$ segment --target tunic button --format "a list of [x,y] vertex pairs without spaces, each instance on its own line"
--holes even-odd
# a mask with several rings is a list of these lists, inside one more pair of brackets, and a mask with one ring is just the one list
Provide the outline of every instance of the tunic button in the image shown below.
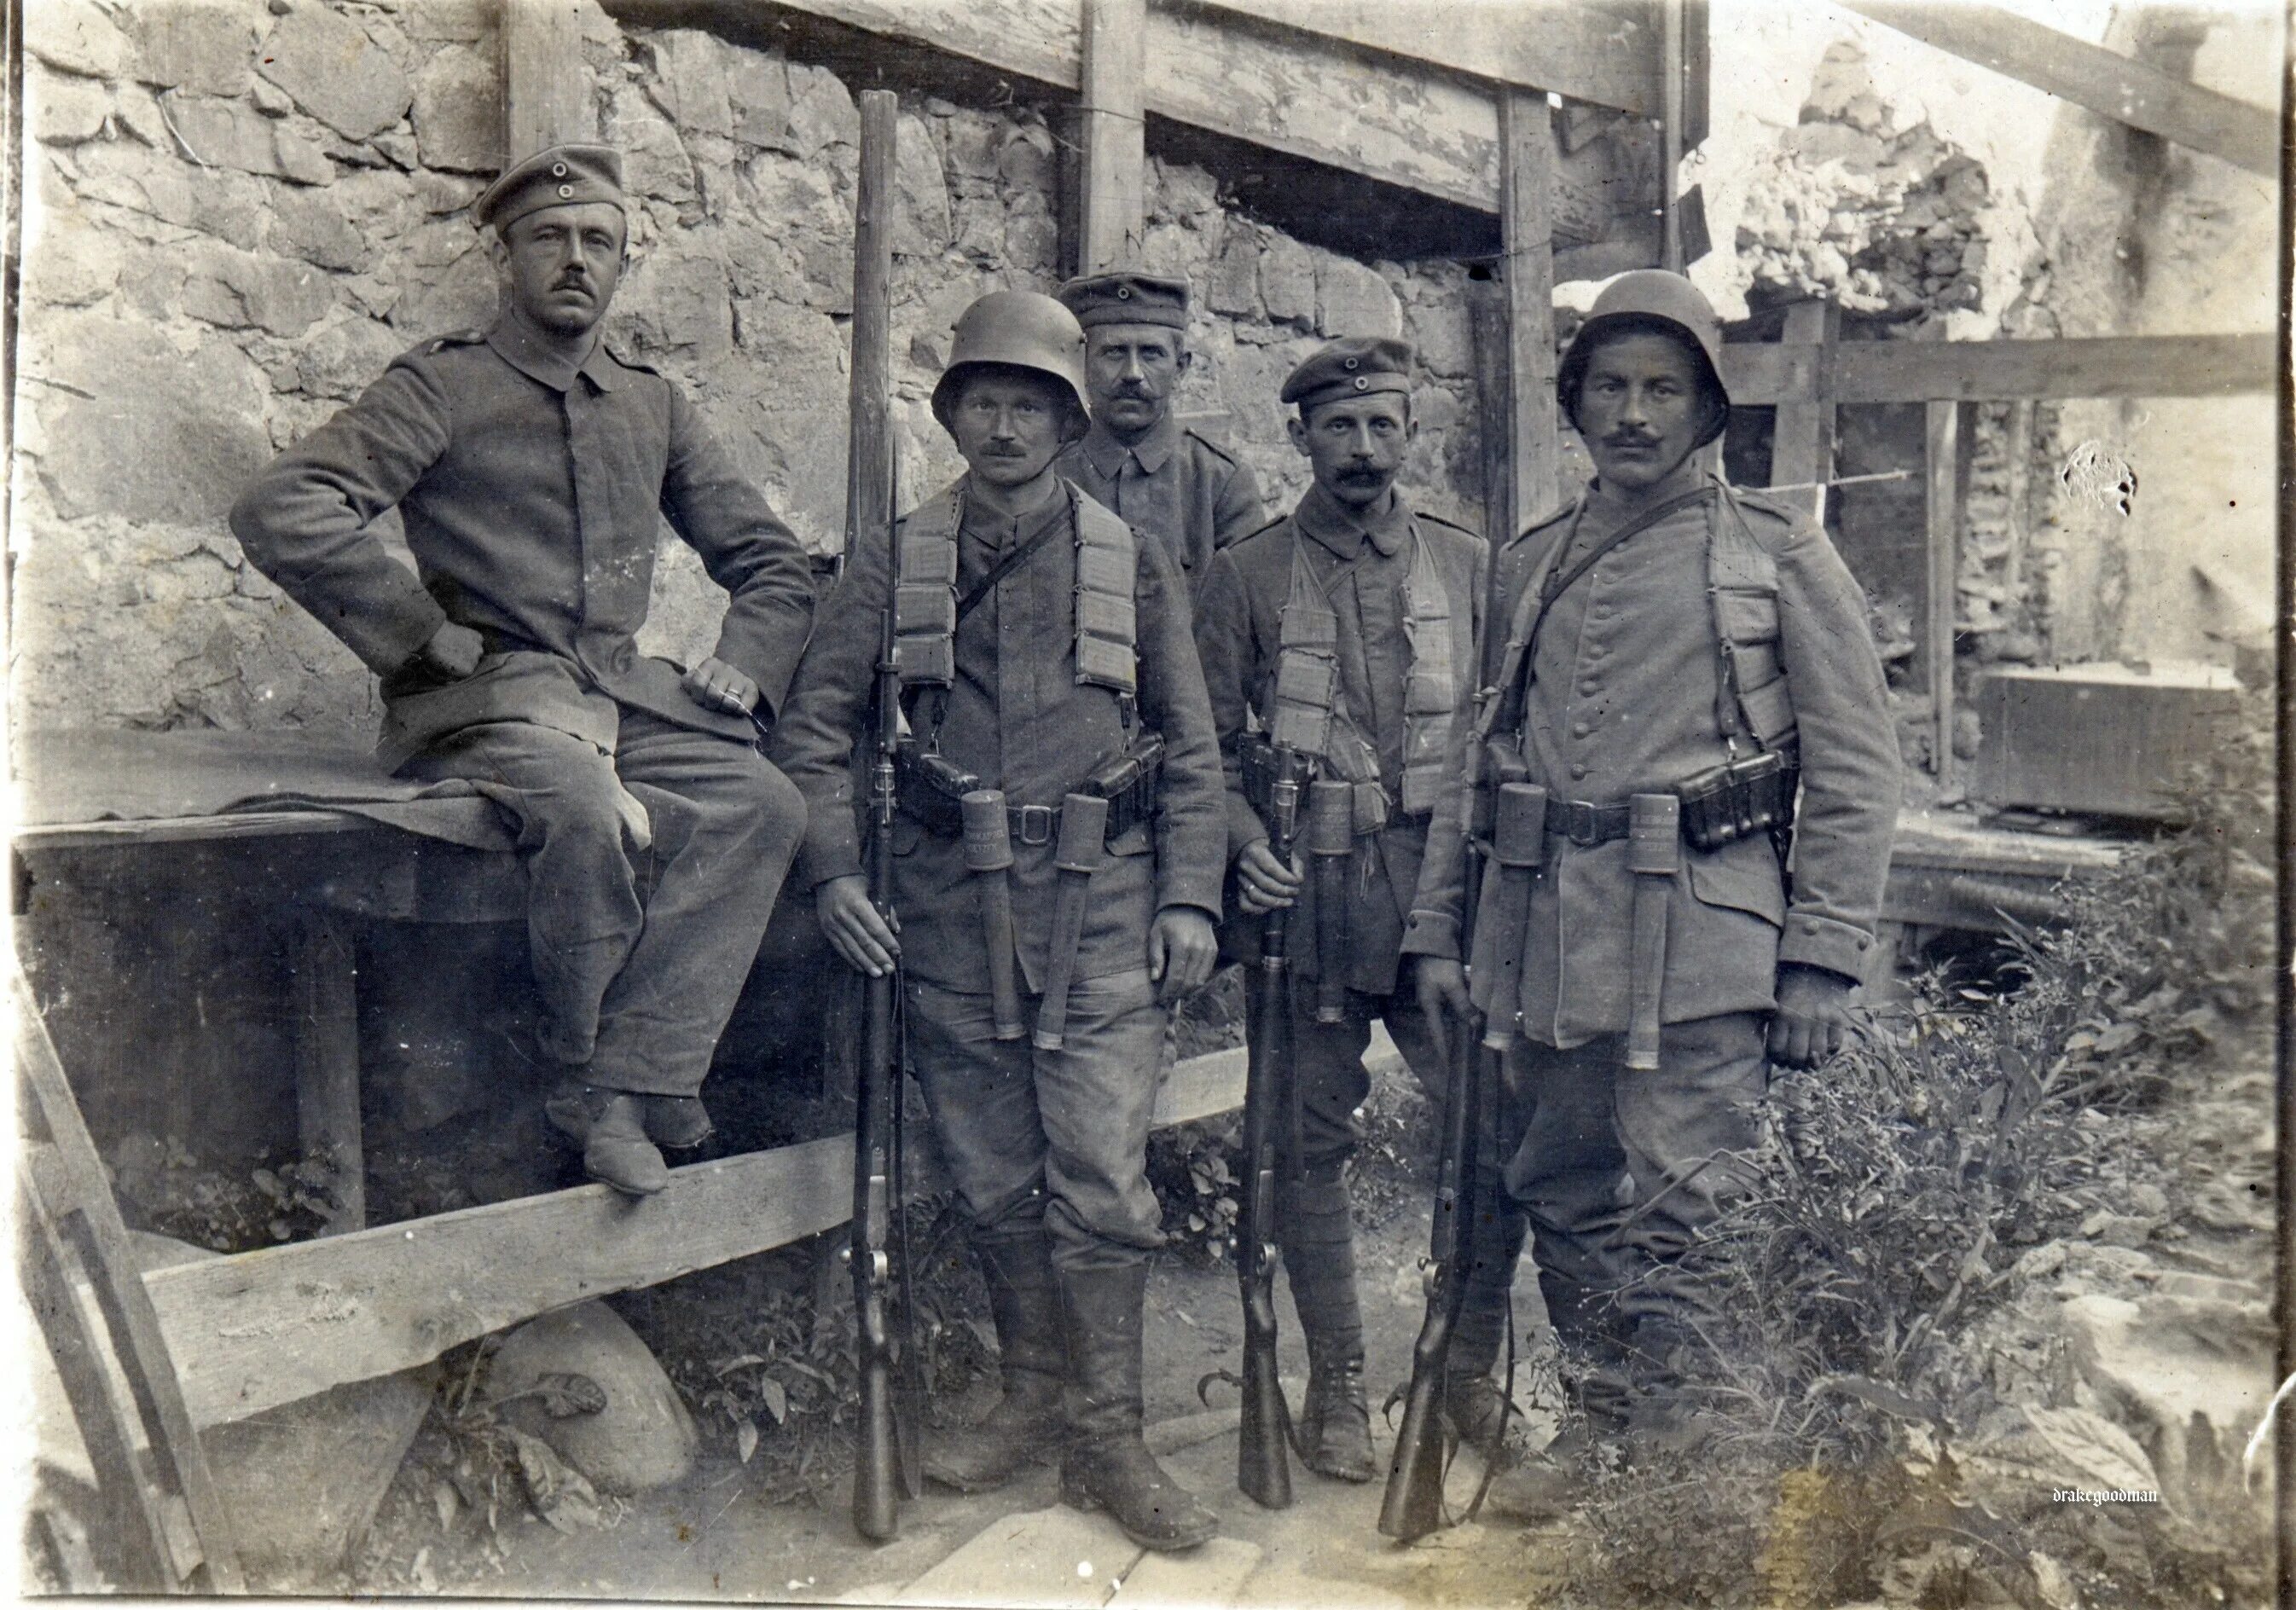
[[562,179],[568,177],[568,169],[563,161],[554,163],[550,173],[554,178]]
[[1587,738],[1591,732],[1591,724],[1585,721],[1579,721],[1573,723],[1571,730],[1573,736],[1581,739]]
[[1592,695],[1599,692],[1601,684],[1596,679],[1591,677],[1582,680],[1578,685],[1578,691],[1583,695]]
[[1570,768],[1570,773],[1574,780],[1584,780],[1588,773],[1588,766],[1583,763],[1573,763]]
[[557,188],[557,192],[562,200],[570,199],[573,193],[571,186],[568,184],[560,184]]

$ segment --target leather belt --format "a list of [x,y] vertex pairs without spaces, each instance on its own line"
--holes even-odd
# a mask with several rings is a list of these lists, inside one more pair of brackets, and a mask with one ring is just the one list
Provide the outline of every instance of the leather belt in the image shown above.
[[1576,846],[1589,847],[1628,838],[1630,830],[1631,808],[1628,805],[1600,805],[1588,802],[1549,797],[1546,806],[1546,832],[1566,838]]

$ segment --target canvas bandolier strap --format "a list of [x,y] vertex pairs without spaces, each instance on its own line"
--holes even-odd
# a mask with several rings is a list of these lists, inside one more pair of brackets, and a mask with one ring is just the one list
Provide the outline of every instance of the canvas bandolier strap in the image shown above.
[[1409,817],[1431,813],[1445,785],[1450,723],[1458,705],[1460,689],[1455,657],[1455,627],[1450,601],[1430,544],[1414,529],[1414,555],[1406,586],[1405,628],[1412,656],[1404,696],[1404,769],[1399,789],[1401,812]]

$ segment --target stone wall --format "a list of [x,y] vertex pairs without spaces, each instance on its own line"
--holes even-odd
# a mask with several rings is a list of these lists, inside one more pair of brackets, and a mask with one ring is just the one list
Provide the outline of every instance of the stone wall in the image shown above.
[[[492,6],[482,0],[44,0],[28,8],[25,298],[20,352],[14,712],[20,725],[304,727],[343,738],[372,730],[372,682],[350,655],[243,562],[222,520],[234,491],[277,449],[322,421],[419,339],[491,317],[495,282],[466,208],[501,159],[502,110]],[[593,9],[584,22],[602,131],[627,151],[635,258],[611,324],[619,349],[683,382],[813,552],[841,544],[856,111],[848,86],[826,69],[698,32],[625,29]],[[1152,160],[1146,262],[1195,280],[1197,359],[1181,401],[1286,500],[1306,485],[1273,401],[1283,373],[1328,334],[1404,333],[1423,353],[1422,431],[1409,489],[1438,513],[1481,523],[1464,271],[1458,265],[1368,263],[1303,244],[1240,214],[1205,169]],[[905,92],[899,139],[894,353],[905,494],[915,498],[958,468],[925,403],[956,312],[988,289],[1050,286],[1056,270],[1056,144],[1042,110],[1017,103],[992,110]],[[676,655],[707,648],[720,605],[694,558],[666,532],[648,647]]]

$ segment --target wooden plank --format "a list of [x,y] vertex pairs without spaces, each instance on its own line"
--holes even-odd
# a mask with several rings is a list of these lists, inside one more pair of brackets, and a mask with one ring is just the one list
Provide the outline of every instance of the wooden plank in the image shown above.
[[1212,0],[1212,8],[1470,74],[1508,86],[1541,90],[1646,117],[1658,116],[1660,102],[1658,37],[1638,6],[1608,5],[1574,0],[1458,0],[1441,5],[1397,5],[1390,0]]
[[2119,122],[2276,179],[2280,167],[2280,121],[2274,111],[2202,87],[1994,4],[1940,4],[1932,0],[1843,0],[1848,8],[1956,56],[1981,65]]
[[598,130],[583,53],[580,0],[502,0],[501,45],[504,76],[507,161],[514,162],[556,143],[595,141]]
[[1931,402],[1926,407],[1925,503],[1927,573],[1927,622],[1923,646],[1935,723],[1931,770],[1944,782],[1949,782],[1954,772],[1953,740],[1956,709],[1954,627],[1957,611],[1958,541],[1961,513],[1962,403]]
[[[1478,419],[1504,422],[1510,418],[1512,391],[1504,274],[1486,282],[1472,282],[1466,287]],[[1479,430],[1479,465],[1482,479],[1484,527],[1496,549],[1511,535],[1515,503],[1512,486],[1511,446],[1506,430],[1494,428]]]
[[1661,151],[1660,208],[1661,218],[1661,266],[1678,274],[1685,268],[1682,220],[1677,202],[1677,187],[1685,146],[1685,24],[1683,0],[1660,0],[1660,130]]
[[1137,262],[1144,239],[1145,178],[1144,87],[1145,74],[1146,0],[1084,0],[1083,15],[1080,122],[1081,172],[1079,267],[1086,274]]
[[[245,1418],[332,1387],[425,1363],[453,1346],[540,1313],[597,1295],[652,1285],[834,1229],[849,1219],[853,1137],[844,1132],[796,1146],[676,1169],[664,1192],[635,1203],[597,1184],[155,1271],[144,1279],[171,1345],[193,1420],[203,1426]],[[1160,1127],[1232,1111],[1242,1101],[1245,1054],[1235,1049],[1186,1060],[1174,1067],[1157,1099],[1154,1122]]]
[[323,912],[308,912],[291,921],[288,960],[294,982],[293,1060],[300,1147],[305,1160],[324,1170],[336,1205],[321,1233],[333,1236],[366,1226],[354,944],[347,927]]
[[1558,500],[1559,429],[1553,303],[1554,275],[1552,201],[1555,140],[1551,107],[1544,94],[1513,89],[1500,105],[1505,158],[1502,171],[1501,209],[1508,340],[1508,510],[1505,524],[1494,536],[1505,541],[1546,513]]
[[[1850,341],[1834,349],[1829,390],[1836,404],[2032,398],[2207,396],[2271,392],[2276,380],[2276,338],[2268,333],[1950,342]],[[1816,381],[1814,348],[1769,343],[1742,343],[1724,347],[1724,374],[1734,404],[1741,406],[1778,405],[1810,396]]]
[[[1489,213],[1498,208],[1499,143],[1495,88],[1460,78],[1452,69],[1365,53],[1316,35],[1237,27],[1219,11],[1160,0],[1146,13],[1142,104],[1146,112]],[[1082,85],[1082,27],[1077,0],[777,0],[785,8],[953,53],[1075,92]],[[1656,208],[1656,196],[1626,195],[1609,143],[1599,139],[1559,156],[1556,169],[1558,240],[1603,252],[1588,260],[1587,274],[1611,273],[1655,261],[1635,230],[1636,212]]]
[[1788,309],[1782,339],[1786,343],[1816,349],[1813,385],[1808,394],[1776,405],[1769,480],[1773,486],[1812,484],[1810,496],[1814,518],[1822,525],[1824,518],[1827,481],[1833,472],[1835,412],[1832,396],[1831,357],[1840,331],[1840,309],[1834,303],[1812,299],[1800,302]]

